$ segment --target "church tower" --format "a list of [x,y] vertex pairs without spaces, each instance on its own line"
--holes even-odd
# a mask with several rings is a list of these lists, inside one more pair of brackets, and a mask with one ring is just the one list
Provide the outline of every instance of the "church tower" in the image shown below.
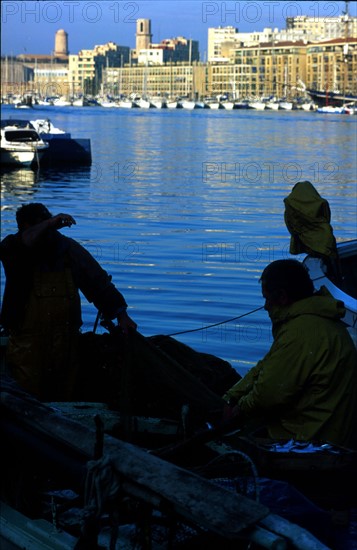
[[63,56],[68,56],[68,33],[66,32],[62,29],[61,29],[56,32],[55,39],[55,43],[54,56],[60,57]]
[[151,19],[138,19],[136,27],[136,51],[137,55],[142,49],[148,49],[152,42],[151,23]]

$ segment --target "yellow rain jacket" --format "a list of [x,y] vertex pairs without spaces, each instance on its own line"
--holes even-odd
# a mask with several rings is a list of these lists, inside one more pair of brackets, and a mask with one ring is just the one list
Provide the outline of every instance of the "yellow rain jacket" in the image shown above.
[[308,181],[303,181],[296,184],[289,195],[284,199],[285,209],[284,217],[286,225],[291,235],[290,246],[290,254],[296,254],[305,253],[327,257],[336,258],[337,254],[336,243],[332,228],[330,224],[331,216],[329,204],[327,200],[322,198],[312,184]]
[[329,296],[314,296],[298,301],[286,308],[277,308],[271,312],[274,341],[270,350],[264,358],[242,379],[225,394],[224,398],[227,402],[232,398],[238,400],[238,407],[247,418],[263,418],[272,439],[292,439],[307,441],[325,441],[350,448],[357,449],[356,429],[357,425],[357,351],[350,335],[340,320],[345,312],[342,302],[336,300]]

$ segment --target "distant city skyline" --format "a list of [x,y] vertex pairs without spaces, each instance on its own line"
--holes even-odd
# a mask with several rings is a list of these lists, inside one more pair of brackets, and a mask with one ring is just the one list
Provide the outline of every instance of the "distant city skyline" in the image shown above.
[[[157,43],[164,39],[180,36],[199,41],[201,62],[207,59],[207,41],[208,27],[231,26],[238,28],[240,32],[260,31],[267,27],[284,29],[287,16],[306,15],[312,17],[331,17],[341,15],[347,6],[345,1],[247,1],[243,2],[225,1],[177,0],[146,0],[132,1],[128,0],[94,1],[29,1],[25,2],[4,0],[1,4],[1,55],[38,54],[50,54],[54,49],[55,32],[63,28],[68,34],[69,52],[76,55],[81,49],[91,49],[96,45],[104,44],[110,41],[123,46],[135,47],[136,20],[140,18],[151,19],[152,25],[153,43]],[[357,3],[348,2],[350,16],[357,16]]]

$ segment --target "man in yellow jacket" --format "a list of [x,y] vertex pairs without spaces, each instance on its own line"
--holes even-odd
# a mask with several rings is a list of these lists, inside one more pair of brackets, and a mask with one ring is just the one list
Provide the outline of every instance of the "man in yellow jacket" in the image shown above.
[[357,350],[342,320],[345,313],[344,304],[329,295],[314,294],[313,284],[304,265],[295,260],[278,260],[265,267],[260,280],[266,309],[271,319],[274,342],[266,356],[223,396],[227,404],[226,417],[233,415],[241,416],[243,422],[262,418],[272,439],[292,439],[306,441],[323,441],[357,450]]

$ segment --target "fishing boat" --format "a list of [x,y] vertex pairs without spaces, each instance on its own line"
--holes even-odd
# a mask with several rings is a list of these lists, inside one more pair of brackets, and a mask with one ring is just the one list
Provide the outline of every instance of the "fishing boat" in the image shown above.
[[246,495],[243,489],[229,489],[219,481],[179,466],[159,455],[104,433],[98,415],[91,427],[67,418],[54,406],[40,403],[3,380],[1,391],[1,413],[2,442],[5,450],[2,465],[6,475],[1,486],[1,542],[4,548],[82,549],[101,548],[145,549],[153,547],[164,550],[169,541],[173,548],[212,546],[216,547],[234,544],[234,548],[245,548],[247,543],[252,542],[256,548],[289,548],[297,550],[328,550],[327,546],[316,536],[305,528],[278,514],[276,508],[272,511],[265,503]]
[[311,97],[312,101],[320,107],[329,105],[338,107],[343,105],[347,103],[357,103],[357,96],[352,94],[343,94],[343,93],[324,90],[306,89],[306,93]]
[[1,121],[1,162],[3,165],[26,166],[30,166],[33,164],[39,165],[45,152],[49,147],[48,143],[44,141],[36,130],[30,124],[26,124],[22,127],[18,127],[13,121]]
[[[46,165],[75,165],[90,166],[92,161],[90,140],[85,138],[72,138],[71,134],[54,126],[52,122],[48,119],[23,120],[17,119],[8,119],[1,122],[3,133],[3,127],[11,126],[17,132],[32,132],[38,135],[42,144],[44,141],[47,145],[41,149],[41,164]],[[3,142],[0,149],[3,156]],[[15,134],[20,136],[20,133]]]

